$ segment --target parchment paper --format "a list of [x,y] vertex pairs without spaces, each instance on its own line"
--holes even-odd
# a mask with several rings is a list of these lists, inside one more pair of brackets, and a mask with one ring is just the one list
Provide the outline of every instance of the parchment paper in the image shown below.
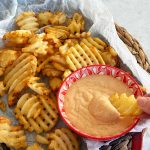
[[[18,15],[20,12],[25,11],[32,10],[36,12],[47,10],[53,11],[60,10],[66,12],[70,17],[73,12],[77,11],[81,12],[84,16],[86,21],[86,29],[91,31],[89,32],[91,32],[93,36],[98,36],[100,37],[111,45],[116,50],[122,61],[126,66],[128,66],[134,75],[147,89],[150,93],[150,75],[145,71],[137,64],[136,60],[132,55],[125,45],[119,38],[115,29],[113,18],[112,16],[105,5],[103,4],[101,0],[18,0],[18,2],[15,0],[7,0],[3,1],[1,0],[0,3],[0,47],[4,46],[1,39],[3,34],[7,31],[16,29],[16,26],[14,20],[15,15]],[[99,146],[105,144],[102,142],[98,142],[85,139],[86,142],[89,150],[98,150]],[[146,119],[147,120],[141,120],[139,123],[132,131],[140,131],[144,128],[150,126],[150,120]],[[8,108],[8,112],[5,114],[0,113],[0,115],[4,115],[14,119],[14,117],[12,113],[11,115],[12,110]],[[146,142],[146,147],[144,144],[144,150],[148,150],[150,146],[150,145],[147,144],[150,142]],[[34,135],[30,135],[31,136],[27,138],[30,140],[28,141],[32,143],[32,136]],[[146,141],[148,141],[149,136],[144,136],[146,137]],[[4,98],[5,100],[6,102],[6,98]]]

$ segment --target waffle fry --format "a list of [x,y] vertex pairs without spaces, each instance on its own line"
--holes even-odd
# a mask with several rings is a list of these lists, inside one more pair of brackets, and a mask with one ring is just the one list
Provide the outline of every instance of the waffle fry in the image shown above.
[[4,75],[4,71],[5,69],[1,67],[0,68],[0,77]]
[[89,47],[89,48],[94,46],[95,47],[99,50],[102,51],[104,51],[105,47],[107,47],[107,44],[100,39],[98,38],[93,38],[89,37],[85,39],[82,39],[81,42],[85,44],[85,45]]
[[19,149],[26,148],[27,144],[26,141],[26,137],[24,132],[21,128],[21,126],[11,126],[11,121],[9,119],[2,117],[0,117],[0,143],[5,143],[7,146],[15,149]]
[[37,97],[31,94],[27,94],[29,93],[25,94],[19,99],[19,100],[17,104],[17,107],[20,108],[21,114],[25,115],[27,118],[34,118],[34,119],[38,117],[42,109],[42,106],[41,106],[39,101]]
[[16,23],[19,27],[21,30],[29,30],[35,32],[39,29],[39,25],[38,20],[35,16],[35,13],[30,11],[26,12],[24,12],[19,15],[16,19]]
[[31,31],[23,30],[18,30],[14,31],[8,32],[5,34],[4,33],[3,40],[7,40],[7,44],[10,45],[8,44],[12,45],[10,44],[14,45],[27,44],[27,43],[29,39],[30,38],[34,35]]
[[27,53],[24,53],[17,58],[11,66],[6,69],[5,74],[4,80],[4,84],[6,88],[7,91],[8,89],[8,102],[9,106],[10,106],[14,105],[17,101],[17,94],[19,94],[26,86],[27,88],[27,84],[30,78],[35,75],[37,65],[37,61],[36,57]]
[[105,64],[104,60],[103,59],[98,51],[95,47],[90,48],[88,47],[83,43],[79,44],[81,45],[77,44],[73,47],[70,48],[67,52],[66,57],[66,61],[70,69],[74,71],[82,67],[84,67],[88,65],[97,64]]
[[57,38],[58,39],[67,39],[68,38],[70,33],[68,32],[70,31],[66,30],[65,26],[59,26],[61,27],[57,26],[56,27],[54,26],[52,27],[47,27],[46,26],[45,31],[49,36],[53,36]]
[[50,19],[50,23],[53,25],[61,25],[65,23],[66,21],[66,14],[62,13],[64,12],[57,11],[57,12],[53,14],[53,15]]
[[68,69],[66,69],[63,74],[63,80],[67,77],[72,73],[72,71]]
[[86,38],[90,37],[91,33],[89,32],[81,32],[83,33],[70,34],[69,37],[71,40],[72,38],[75,39]]
[[0,81],[0,96],[4,96],[5,92],[6,92],[6,88],[4,86],[3,81]]
[[110,53],[111,52],[104,52],[102,53],[101,54],[102,58],[104,59],[105,63],[111,65],[112,66],[116,66],[117,64],[117,57],[113,57]]
[[3,50],[0,54],[0,67],[2,67],[4,69],[11,65],[19,56],[20,54],[21,53],[13,50]]
[[62,44],[60,40],[61,39],[59,39],[52,34],[46,34],[45,38],[43,39],[47,41],[49,46],[52,46],[50,47],[54,49],[53,50],[55,49],[55,53],[57,50]]
[[50,65],[48,64],[46,65],[45,66],[42,70],[42,74],[45,76],[50,77],[62,77],[60,76],[64,73],[63,72],[58,70],[55,68],[54,67],[51,63]]
[[112,103],[115,108],[119,111],[121,115],[126,116],[136,116],[141,114],[142,112],[142,111],[139,107],[135,98],[134,95],[129,96],[129,97],[124,93],[120,95],[119,96],[117,92],[116,94],[113,95],[109,98],[111,103]]
[[39,144],[35,143],[33,145],[29,146],[28,146],[26,150],[44,150]]
[[49,142],[47,138],[43,136],[39,135],[36,135],[35,139],[36,141],[37,142],[41,144],[49,144]]
[[27,52],[32,53],[36,56],[41,55],[46,55],[47,54],[48,42],[47,41],[43,41],[44,35],[46,34],[41,34],[34,36],[31,38],[30,38],[28,42],[29,42],[29,45],[25,46],[27,47],[22,48],[22,52]]
[[82,33],[80,32],[84,31],[84,25],[85,23],[82,15],[78,13],[74,13],[72,20],[70,21],[68,27],[69,31],[73,34],[78,33]]
[[28,85],[30,88],[31,89],[37,93],[41,95],[48,95],[50,92],[50,90],[46,87],[45,83],[38,83],[37,81],[41,79],[38,77],[31,77],[28,83]]
[[54,133],[51,133],[47,134],[47,138],[50,142],[48,149],[49,147],[49,149],[60,150],[68,150],[66,149],[73,150],[79,150],[79,143],[75,134],[70,131],[70,130],[66,128],[62,128],[60,129],[56,129]]
[[[14,110],[15,115],[18,120],[19,121],[22,126],[23,124],[24,129],[25,129],[31,132],[34,131],[37,133],[41,133],[45,131],[46,132],[50,130],[54,127],[57,122],[58,118],[58,114],[57,110],[56,105],[52,100],[45,96],[38,95],[36,96],[34,95],[30,96],[29,100],[30,99],[33,99],[33,97],[37,99],[38,99],[38,101],[42,107],[43,108],[40,112],[38,116],[35,118],[28,118],[24,115],[22,114],[22,110],[24,106],[25,108],[25,103],[23,106],[19,104],[21,103],[22,105],[22,97],[24,98],[24,97],[28,99],[28,97],[25,95],[24,94],[19,100],[15,109]],[[28,110],[27,111],[28,113]]]
[[49,82],[50,88],[54,91],[58,90],[62,82],[63,81],[59,78],[55,78],[57,77],[50,79]]
[[50,24],[50,19],[53,15],[51,12],[47,11],[39,13],[38,13],[37,17],[39,25],[41,26],[39,27],[42,27]]

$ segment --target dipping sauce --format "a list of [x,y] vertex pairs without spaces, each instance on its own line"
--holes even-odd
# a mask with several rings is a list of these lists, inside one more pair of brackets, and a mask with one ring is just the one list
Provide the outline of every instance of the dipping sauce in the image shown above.
[[90,135],[99,137],[108,136],[112,136],[118,134],[122,132],[126,129],[133,123],[134,119],[134,117],[121,117],[120,114],[109,101],[109,97],[116,92],[120,94],[123,93],[127,93],[127,95],[131,95],[133,92],[129,89],[127,85],[117,79],[114,78],[110,76],[104,75],[92,75],[81,79],[72,84],[70,88],[68,90],[65,96],[64,105],[64,109],[68,118],[73,126],[74,126],[81,131]]

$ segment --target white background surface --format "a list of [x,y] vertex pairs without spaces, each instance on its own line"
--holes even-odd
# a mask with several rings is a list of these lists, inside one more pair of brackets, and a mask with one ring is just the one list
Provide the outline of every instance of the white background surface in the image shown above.
[[107,6],[112,14],[114,18],[115,21],[120,25],[126,28],[130,34],[132,34],[141,44],[149,58],[150,60],[150,0],[103,0],[103,1]]

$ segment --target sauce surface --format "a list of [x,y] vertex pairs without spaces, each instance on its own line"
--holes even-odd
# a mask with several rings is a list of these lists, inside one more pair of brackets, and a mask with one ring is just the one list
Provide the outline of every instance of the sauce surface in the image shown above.
[[109,97],[116,92],[120,94],[123,93],[127,93],[127,95],[131,95],[132,91],[129,89],[127,85],[117,79],[114,78],[110,76],[104,75],[93,75],[81,79],[72,84],[65,95],[64,106],[65,111],[70,121],[76,128],[85,133],[95,136],[99,137],[116,135],[116,134],[121,132],[128,128],[133,122],[134,118],[135,117],[120,117],[119,113],[113,106],[109,101]]

